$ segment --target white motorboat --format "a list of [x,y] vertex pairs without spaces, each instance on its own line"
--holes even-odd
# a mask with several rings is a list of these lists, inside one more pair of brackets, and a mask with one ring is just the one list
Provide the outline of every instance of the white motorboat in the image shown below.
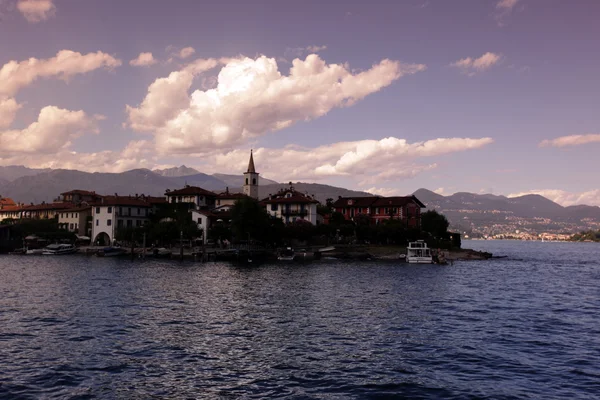
[[291,247],[287,247],[286,249],[280,251],[278,254],[277,260],[280,261],[293,261],[295,256],[295,252],[294,251]]
[[25,254],[28,255],[41,255],[44,253],[45,249],[27,249]]
[[420,240],[415,242],[410,242],[407,251],[406,259],[408,263],[423,264],[433,264],[433,258],[430,250],[427,245],[423,240]]
[[78,248],[71,244],[53,244],[48,246],[44,249],[42,254],[45,255],[59,255],[72,254],[77,252]]

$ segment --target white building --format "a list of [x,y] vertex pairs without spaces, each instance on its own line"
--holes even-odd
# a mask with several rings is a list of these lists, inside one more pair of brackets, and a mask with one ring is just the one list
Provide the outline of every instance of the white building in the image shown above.
[[282,189],[276,194],[262,200],[260,204],[264,205],[268,213],[272,216],[282,219],[285,224],[301,220],[307,221],[314,225],[317,225],[317,207],[318,201],[311,196],[298,192],[291,185],[289,189]]
[[100,202],[92,205],[92,236],[94,244],[105,245],[113,244],[117,231],[121,228],[131,228],[140,227],[146,224],[152,211],[152,204],[146,198],[137,196],[105,196]]
[[165,194],[168,203],[172,204],[181,203],[193,203],[195,209],[212,208],[215,206],[215,201],[217,194],[199,187],[186,185],[184,188],[171,191],[167,190]]
[[229,225],[231,221],[231,215],[229,211],[231,206],[227,205],[220,208],[221,209],[210,210],[193,210],[191,213],[193,221],[197,224],[198,228],[203,231],[202,236],[203,243],[206,244],[208,239],[208,234],[210,229],[213,225],[221,223],[224,224]]
[[61,228],[69,231],[81,236],[87,236],[91,234],[91,230],[92,224],[88,224],[88,219],[92,214],[92,210],[90,206],[82,206],[84,207],[73,208],[62,211],[58,214],[58,223]]

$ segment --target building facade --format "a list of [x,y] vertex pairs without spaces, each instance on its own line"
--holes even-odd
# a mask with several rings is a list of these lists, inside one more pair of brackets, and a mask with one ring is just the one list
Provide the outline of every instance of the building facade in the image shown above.
[[147,223],[152,212],[152,205],[144,198],[137,196],[104,196],[99,203],[92,204],[92,235],[93,243],[99,245],[108,245],[114,242],[117,231],[122,228],[134,228],[143,226]]
[[164,193],[168,203],[172,204],[185,203],[193,204],[193,208],[198,210],[201,209],[209,209],[214,207],[216,202],[217,194],[199,187],[186,185],[184,188],[175,190],[168,190]]
[[92,224],[91,222],[92,210],[91,206],[85,206],[83,207],[73,208],[62,211],[58,214],[58,219],[59,227],[74,233],[80,236],[86,236],[91,237]]
[[397,219],[405,222],[407,227],[416,228],[420,228],[420,221],[421,209],[426,206],[414,196],[408,196],[402,197],[398,196],[392,197],[339,197],[337,201],[333,204],[335,211],[341,213],[346,220],[353,220],[359,216],[367,216],[373,223],[377,224],[384,220]]
[[276,194],[262,200],[261,204],[271,216],[279,218],[286,224],[295,222],[299,220],[307,221],[314,225],[317,225],[317,207],[318,201],[311,196],[298,192],[291,185],[290,188],[281,190]]

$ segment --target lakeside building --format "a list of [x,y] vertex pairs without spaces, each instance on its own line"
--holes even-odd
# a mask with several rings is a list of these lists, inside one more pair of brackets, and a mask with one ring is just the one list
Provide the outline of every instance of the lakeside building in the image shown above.
[[34,205],[22,206],[20,211],[20,218],[27,219],[49,219],[56,218],[60,212],[74,207],[74,204],[70,203],[60,202],[55,203],[45,203]]
[[20,217],[20,212],[21,206],[15,203],[13,199],[9,198],[0,197],[0,221],[7,219],[15,219]]
[[84,206],[67,209],[60,212],[58,216],[58,224],[60,229],[67,230],[81,236],[86,236],[91,237],[92,231],[92,207],[88,205],[84,205]]
[[266,209],[269,214],[274,217],[279,218],[286,224],[301,220],[309,222],[315,226],[317,223],[317,207],[318,201],[311,196],[296,191],[292,185],[286,189],[282,189],[276,194],[262,200],[261,203]]
[[103,196],[100,202],[91,204],[92,212],[92,233],[93,243],[104,245],[112,244],[118,229],[140,227],[148,223],[150,217],[157,205],[167,203],[163,197],[154,197],[142,195],[128,196],[119,196],[116,194],[113,196]]
[[213,208],[216,203],[217,194],[211,191],[195,186],[186,185],[183,189],[171,190],[167,189],[165,193],[166,201],[170,204],[184,203],[193,204],[195,210]]
[[402,197],[398,196],[390,197],[382,197],[378,196],[370,197],[340,197],[333,204],[335,211],[341,213],[346,220],[354,220],[357,216],[362,215],[368,217],[374,224],[378,224],[382,221],[392,219],[398,219],[405,222],[407,227],[416,228],[420,228],[421,214],[421,209],[427,207],[413,195]]

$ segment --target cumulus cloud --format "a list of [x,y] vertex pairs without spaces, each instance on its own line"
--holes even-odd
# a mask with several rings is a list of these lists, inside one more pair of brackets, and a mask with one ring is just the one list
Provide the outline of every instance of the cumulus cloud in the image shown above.
[[600,142],[600,134],[584,134],[582,135],[572,135],[559,137],[559,138],[543,140],[539,145],[541,147],[546,147],[550,146],[555,147],[560,147],[575,146],[587,144],[592,143],[596,143]]
[[195,53],[195,49],[192,47],[186,47],[182,49],[181,49],[178,54],[179,58],[184,59],[188,58],[194,54]]
[[83,54],[69,50],[60,50],[56,56],[48,59],[40,59],[32,58],[19,62],[13,60],[3,65],[0,71],[0,96],[14,96],[20,89],[29,85],[39,78],[57,77],[63,79],[67,79],[75,75],[87,73],[100,68],[112,69],[121,65],[121,61],[108,54],[99,51],[94,53]]
[[14,98],[8,98],[2,99],[0,96],[0,129],[4,129],[9,127],[13,122],[17,112],[21,107],[22,105],[17,103]]
[[154,55],[150,52],[143,52],[139,54],[137,58],[133,59],[129,62],[130,65],[144,67],[153,65],[157,63],[157,60],[152,56]]
[[98,133],[95,118],[89,117],[82,111],[72,111],[52,106],[48,106],[41,109],[37,120],[22,130],[14,130],[0,131],[0,154],[29,153],[52,153],[68,147],[72,140],[88,132]]
[[255,59],[245,58],[222,60],[225,65],[219,72],[216,87],[208,90],[196,90],[190,96],[188,92],[195,75],[217,65],[216,60],[202,60],[198,69],[189,64],[182,70],[171,73],[169,77],[157,79],[149,88],[148,95],[138,107],[127,106],[128,124],[134,130],[154,133],[157,148],[166,153],[208,153],[217,149],[228,149],[253,138],[288,127],[298,122],[321,117],[333,109],[350,106],[363,98],[384,88],[402,76],[425,70],[426,66],[419,64],[407,64],[385,59],[364,72],[352,73],[345,64],[328,64],[317,55],[311,54],[305,60],[295,59],[288,75],[282,75],[275,59],[262,56]]
[[[473,139],[469,138],[452,138],[438,139],[422,142],[409,143],[405,140],[391,137],[379,140],[366,140],[350,142],[341,142],[310,148],[291,145],[283,148],[259,148],[254,150],[254,159],[262,174],[278,181],[301,180],[321,180],[333,177],[347,177],[359,181],[361,186],[385,182],[392,182],[411,178],[423,172],[436,168],[437,164],[426,164],[420,165],[415,161],[420,158],[436,156],[484,147],[494,141],[490,138]],[[247,165],[249,151],[239,149],[224,153],[217,153],[203,157],[207,165],[202,169],[208,172],[233,172],[243,170]]]
[[40,22],[54,16],[56,8],[52,0],[18,0],[17,4],[17,8],[22,14],[28,22],[35,23]]
[[477,58],[468,57],[457,61],[450,64],[451,66],[459,69],[463,72],[471,76],[478,72],[481,72],[490,68],[499,62],[501,58],[500,54],[488,52]]
[[533,194],[537,194],[545,197],[563,206],[582,205],[600,206],[600,189],[595,189],[587,191],[577,192],[569,192],[564,190],[554,189],[546,189],[542,190],[533,190],[525,192],[515,193],[509,194],[508,197],[516,197]]

